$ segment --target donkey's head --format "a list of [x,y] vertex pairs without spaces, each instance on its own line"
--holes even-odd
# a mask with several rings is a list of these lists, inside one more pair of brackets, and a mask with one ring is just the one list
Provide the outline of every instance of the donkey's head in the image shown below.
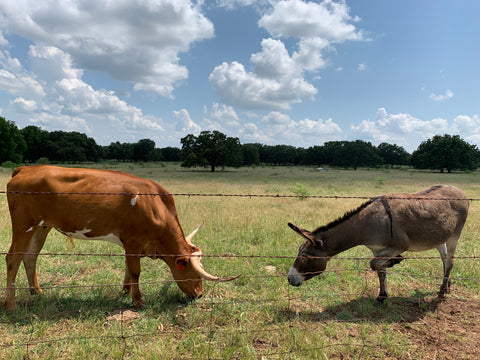
[[288,223],[289,226],[296,232],[305,238],[306,240],[300,247],[297,257],[289,271],[288,278],[290,285],[299,286],[305,281],[321,273],[325,270],[328,261],[327,252],[325,248],[323,240],[311,232],[307,230],[299,228],[292,224]]

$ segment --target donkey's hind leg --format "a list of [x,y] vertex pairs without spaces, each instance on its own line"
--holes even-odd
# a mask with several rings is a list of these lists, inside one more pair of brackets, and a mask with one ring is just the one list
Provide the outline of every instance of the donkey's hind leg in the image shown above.
[[450,274],[454,264],[454,256],[458,239],[459,238],[455,237],[447,240],[447,242],[437,247],[437,251],[438,250],[442,259],[444,272],[443,281],[438,294],[438,297],[441,298],[445,297],[446,294],[450,292],[450,287],[451,283]]

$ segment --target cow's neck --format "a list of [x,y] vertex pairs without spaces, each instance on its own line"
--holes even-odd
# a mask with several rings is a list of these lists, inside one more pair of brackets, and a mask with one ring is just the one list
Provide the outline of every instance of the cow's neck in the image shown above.
[[153,237],[151,241],[145,242],[143,245],[143,254],[153,255],[149,257],[155,258],[162,257],[162,258],[166,255],[171,255],[175,256],[188,255],[191,253],[191,250],[185,239],[184,235],[180,227],[177,229],[168,227],[158,232],[156,237]]

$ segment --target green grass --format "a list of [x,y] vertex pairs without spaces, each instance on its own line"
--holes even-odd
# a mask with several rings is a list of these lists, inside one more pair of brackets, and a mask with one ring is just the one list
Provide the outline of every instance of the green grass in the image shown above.
[[[414,327],[435,313],[430,305],[439,289],[442,266],[436,251],[406,255],[419,257],[432,256],[436,259],[407,260],[394,268],[388,278],[390,297],[383,307],[373,307],[373,301],[378,291],[378,278],[369,269],[369,250],[363,247],[352,249],[331,260],[325,273],[297,288],[289,287],[285,277],[302,240],[286,224],[291,222],[310,230],[335,219],[365,200],[348,198],[330,199],[259,197],[202,197],[192,196],[175,196],[179,217],[186,234],[205,221],[194,241],[205,254],[220,256],[204,257],[203,264],[209,272],[222,276],[242,274],[242,278],[229,283],[204,282],[204,297],[194,302],[188,301],[175,284],[165,263],[142,258],[141,288],[146,305],[137,318],[122,322],[107,319],[116,310],[132,310],[129,298],[121,295],[124,267],[123,256],[40,256],[38,263],[39,280],[45,294],[33,297],[25,288],[17,291],[18,310],[12,315],[0,309],[0,358],[131,359],[181,358],[206,359],[284,359],[322,359],[341,358],[350,359],[407,358],[406,351],[413,358],[433,357],[429,350],[417,344],[404,330],[407,326]],[[321,173],[310,167],[263,167],[232,169],[214,172],[181,168],[179,164],[120,164],[111,163],[91,166],[125,171],[157,181],[173,194],[226,194],[348,196],[371,196],[391,192],[414,192],[433,184],[447,183],[459,186],[472,198],[480,198],[479,174],[445,174],[399,169],[361,170],[353,171],[330,169]],[[478,302],[480,270],[477,259],[457,259],[453,272],[453,290],[447,301],[467,299]],[[44,248],[43,253],[122,254],[122,249],[108,243],[75,240],[75,250],[64,236],[52,231]],[[479,202],[471,202],[470,214],[458,247],[457,256],[480,256],[478,237],[480,222]],[[11,234],[6,196],[0,193],[0,252],[8,251]],[[0,168],[0,190],[5,189],[11,170]],[[21,288],[29,286],[22,267],[15,283]],[[0,264],[0,282],[5,280],[5,266]],[[460,352],[455,358],[469,358]]]

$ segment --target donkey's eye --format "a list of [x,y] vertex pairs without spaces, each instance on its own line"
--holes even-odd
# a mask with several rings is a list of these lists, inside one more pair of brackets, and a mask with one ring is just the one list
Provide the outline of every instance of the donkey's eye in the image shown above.
[[315,258],[313,256],[305,255],[304,255],[301,260],[303,262],[301,263],[306,263]]

